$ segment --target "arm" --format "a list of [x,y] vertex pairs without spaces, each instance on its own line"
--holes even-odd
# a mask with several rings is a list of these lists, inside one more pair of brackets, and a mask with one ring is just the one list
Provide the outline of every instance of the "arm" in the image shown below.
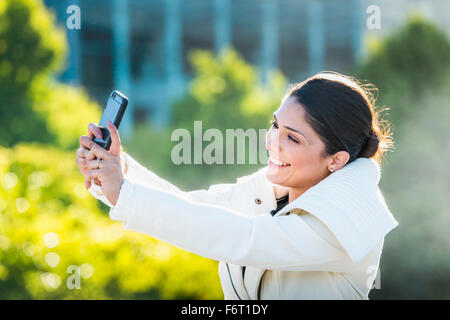
[[[228,206],[233,196],[234,189],[231,187],[235,184],[221,184],[213,185],[207,190],[198,190],[187,192],[181,190],[174,185],[163,179],[143,166],[125,152],[121,152],[122,171],[124,175],[124,178],[126,178],[134,183],[138,183],[142,185],[172,192],[203,203],[215,204],[224,206]],[[110,207],[114,207],[103,194],[101,187],[93,183],[92,184],[88,191],[97,199],[100,200]]]
[[122,221],[125,229],[144,233],[196,254],[211,259],[236,264],[262,268],[294,271],[307,270],[323,270],[339,272],[350,271],[355,265],[333,237],[330,231],[318,222],[307,221],[303,216],[294,215],[274,217],[267,215],[248,217],[238,211],[214,205],[196,202],[186,195],[131,182],[125,177],[116,206],[112,207],[109,214],[112,220]]

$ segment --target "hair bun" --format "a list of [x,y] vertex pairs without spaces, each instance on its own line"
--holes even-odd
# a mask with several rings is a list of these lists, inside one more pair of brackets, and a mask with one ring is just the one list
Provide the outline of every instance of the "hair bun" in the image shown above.
[[373,129],[371,129],[368,137],[367,137],[365,142],[362,147],[358,156],[359,157],[370,158],[375,155],[378,150],[379,146],[379,140],[378,136]]

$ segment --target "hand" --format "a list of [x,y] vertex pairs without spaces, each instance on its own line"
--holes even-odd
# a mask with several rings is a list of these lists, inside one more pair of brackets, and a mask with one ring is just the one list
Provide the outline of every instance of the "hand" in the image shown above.
[[[92,141],[91,137],[85,136],[80,137],[80,143],[84,148],[89,149],[85,156],[87,171],[85,178],[86,185],[90,188],[91,179],[97,179],[100,183],[103,193],[107,199],[111,204],[116,205],[120,190],[124,180],[121,164],[120,154],[121,150],[121,145],[119,133],[116,127],[109,121],[108,123],[108,127],[111,137],[111,145],[109,151],[101,147]],[[97,167],[97,159],[101,159],[98,162],[99,167]]]
[[[80,136],[80,146],[76,154],[76,162],[81,173],[86,176],[89,170],[87,166],[87,162],[86,157],[87,153],[91,150],[86,146],[89,146],[91,141],[94,136],[99,139],[103,138],[102,137],[102,132],[98,126],[92,122],[88,124],[88,136]],[[90,186],[90,180],[89,183],[86,183],[86,187],[89,188]],[[98,185],[101,185],[97,178],[95,180]]]

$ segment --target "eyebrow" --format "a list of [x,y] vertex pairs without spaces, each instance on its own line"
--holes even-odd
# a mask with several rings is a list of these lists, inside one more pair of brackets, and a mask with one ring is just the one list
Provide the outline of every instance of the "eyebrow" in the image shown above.
[[[309,143],[309,141],[304,134],[300,131],[296,129],[286,126],[284,126],[285,128],[298,133],[301,134]],[[275,112],[273,115],[274,119],[278,122],[278,120],[275,115]]]

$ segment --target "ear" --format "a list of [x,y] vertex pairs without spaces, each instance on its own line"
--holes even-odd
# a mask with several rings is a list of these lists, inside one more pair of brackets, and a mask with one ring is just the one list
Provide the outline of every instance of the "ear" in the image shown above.
[[349,160],[350,156],[348,152],[346,151],[339,151],[332,156],[330,161],[328,165],[328,169],[334,169],[335,171],[340,169],[346,165]]

